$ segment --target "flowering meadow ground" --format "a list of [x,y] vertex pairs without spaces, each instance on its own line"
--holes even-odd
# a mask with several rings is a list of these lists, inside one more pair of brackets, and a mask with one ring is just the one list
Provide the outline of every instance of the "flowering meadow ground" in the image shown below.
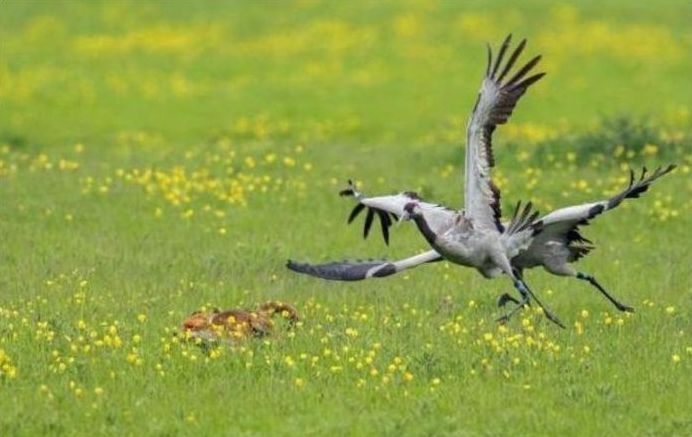
[[[551,2],[446,2],[442,1],[242,3],[212,2],[28,2],[1,0],[0,13],[0,435],[256,435],[692,435],[692,254],[692,178],[692,86],[692,6],[683,0],[646,5],[623,0],[556,5]],[[351,177],[369,194],[409,189],[450,206],[460,206],[463,129],[484,69],[486,41],[497,45],[508,31],[529,39],[527,54],[543,53],[546,76],[523,98],[511,123],[495,132],[496,178],[503,192],[505,215],[518,200],[533,200],[543,212],[569,204],[604,198],[627,184],[629,168],[677,163],[678,169],[655,184],[650,192],[595,220],[584,232],[598,248],[579,264],[637,312],[621,315],[588,284],[531,270],[526,279],[569,327],[561,331],[529,309],[504,326],[497,324],[496,298],[511,287],[506,278],[488,282],[475,272],[440,262],[386,279],[354,283],[330,283],[288,272],[286,258],[314,261],[363,257],[403,257],[427,248],[411,225],[393,230],[391,247],[345,222],[353,203],[336,195]],[[294,303],[303,320],[291,330],[279,323],[275,336],[212,349],[184,342],[174,335],[185,315],[199,308],[253,306],[272,298]]]

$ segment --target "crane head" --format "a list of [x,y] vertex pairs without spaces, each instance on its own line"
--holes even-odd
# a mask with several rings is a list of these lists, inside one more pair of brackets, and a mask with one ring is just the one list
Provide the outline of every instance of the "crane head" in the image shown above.
[[404,207],[404,212],[401,217],[399,221],[410,220],[422,215],[422,210],[418,202],[413,201],[407,203]]

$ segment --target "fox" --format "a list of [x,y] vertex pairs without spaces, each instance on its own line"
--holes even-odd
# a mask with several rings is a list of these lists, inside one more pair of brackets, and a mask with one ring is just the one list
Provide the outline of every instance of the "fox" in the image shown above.
[[300,320],[297,310],[290,304],[278,301],[270,301],[262,304],[255,310],[236,308],[225,310],[214,309],[210,312],[204,311],[196,311],[190,314],[182,323],[181,330],[184,336],[189,339],[200,339],[204,341],[212,341],[223,340],[232,342],[250,338],[261,338],[272,334],[274,327],[273,317],[278,314],[286,318],[291,326]]

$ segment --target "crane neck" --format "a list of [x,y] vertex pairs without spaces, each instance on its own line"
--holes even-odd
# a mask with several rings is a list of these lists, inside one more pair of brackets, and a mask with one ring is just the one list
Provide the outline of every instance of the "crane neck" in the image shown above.
[[419,230],[423,235],[426,240],[431,246],[435,244],[435,239],[436,241],[437,236],[433,230],[429,226],[426,220],[422,214],[419,214],[415,216],[414,215],[413,219],[417,226]]

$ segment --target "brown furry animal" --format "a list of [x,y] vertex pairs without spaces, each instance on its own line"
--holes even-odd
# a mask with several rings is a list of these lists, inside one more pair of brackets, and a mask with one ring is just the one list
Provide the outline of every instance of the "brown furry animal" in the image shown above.
[[192,313],[184,320],[181,329],[187,338],[199,338],[203,340],[228,340],[232,341],[252,337],[261,337],[272,333],[274,325],[272,319],[275,314],[280,314],[293,324],[299,320],[298,313],[292,305],[276,301],[270,301],[259,306],[257,310],[233,309],[222,311],[215,309],[210,312],[198,311]]

